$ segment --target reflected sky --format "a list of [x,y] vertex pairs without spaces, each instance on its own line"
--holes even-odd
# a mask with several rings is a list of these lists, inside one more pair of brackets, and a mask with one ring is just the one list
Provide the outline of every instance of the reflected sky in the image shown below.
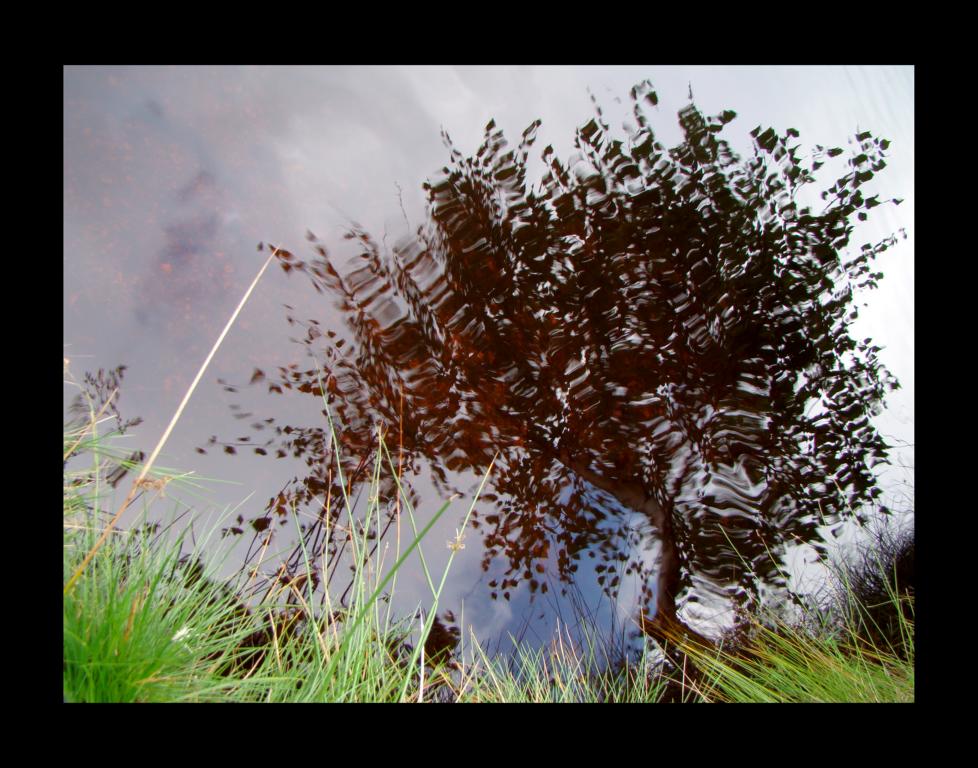
[[[798,129],[803,145],[845,146],[852,133],[867,129],[893,142],[880,186],[883,196],[905,199],[899,208],[888,206],[851,240],[855,248],[904,227],[908,236],[878,264],[885,276],[878,290],[868,295],[854,337],[871,336],[884,350],[880,357],[903,385],[877,423],[894,442],[913,443],[914,76],[912,67],[518,67],[234,67],[65,68],[64,75],[64,345],[75,372],[128,365],[120,407],[124,416],[142,416],[146,421],[126,439],[144,450],[155,443],[231,311],[264,259],[256,243],[271,242],[301,253],[310,229],[330,248],[352,221],[390,242],[422,221],[425,208],[421,185],[448,161],[439,131],[445,130],[463,155],[474,152],[491,117],[512,140],[539,117],[538,147],[553,146],[559,158],[572,154],[574,129],[591,117],[594,97],[614,128],[627,117],[627,91],[642,79],[652,80],[660,98],[653,125],[660,141],[671,146],[681,138],[675,115],[692,94],[705,114],[733,108],[739,115],[724,134],[736,152],[750,153],[749,131],[758,125]],[[246,385],[253,371],[302,362],[281,306],[319,307],[309,286],[274,269],[267,274],[213,363],[159,463],[238,484],[211,485],[206,498],[215,509],[238,504],[258,510],[299,468],[249,455],[198,454],[193,450],[213,434],[247,434],[241,412],[268,410],[252,392],[227,393],[215,379]],[[457,557],[445,604],[465,604],[464,619],[483,637],[509,629],[528,608],[524,597],[510,603],[480,601],[476,594],[493,573],[481,573],[477,546],[470,546]],[[444,546],[466,510],[458,501],[432,534],[431,568],[440,569],[450,554]],[[276,398],[276,418],[311,423],[318,413],[308,398]],[[405,605],[425,598],[425,577],[416,570],[398,582]],[[907,477],[891,468],[884,489],[899,493]],[[897,451],[896,461],[913,466],[913,449]],[[631,598],[626,589],[620,599],[623,615]],[[543,635],[553,615],[533,630]]]

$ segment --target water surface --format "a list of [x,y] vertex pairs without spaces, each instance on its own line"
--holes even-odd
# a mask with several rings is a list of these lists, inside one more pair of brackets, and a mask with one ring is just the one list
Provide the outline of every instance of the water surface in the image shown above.
[[[475,155],[491,119],[517,149],[525,129],[540,120],[527,155],[527,182],[536,183],[545,172],[544,147],[564,164],[575,152],[574,133],[594,118],[596,101],[610,132],[627,138],[631,87],[649,78],[659,103],[647,107],[657,140],[668,149],[683,139],[677,114],[693,98],[704,116],[736,109],[737,117],[722,131],[732,150],[749,157],[753,127],[796,128],[802,144],[851,149],[848,140],[861,129],[892,141],[879,187],[905,203],[881,208],[852,241],[853,248],[904,228],[909,236],[881,257],[882,286],[866,296],[854,337],[872,337],[903,386],[876,424],[894,442],[913,443],[912,68],[649,68],[68,68],[65,72],[65,352],[75,371],[126,364],[120,410],[146,419],[126,437],[134,448],[151,448],[265,253],[257,244],[274,242],[310,265],[325,251],[340,270],[375,246],[380,260],[419,258],[417,228],[426,223],[426,179],[436,185],[452,159],[441,138],[448,133],[462,159]],[[533,349],[567,375],[547,388],[532,360],[536,389],[520,392],[522,421],[551,432],[549,466],[541,466],[541,442],[504,456],[496,498],[484,502],[457,558],[445,602],[485,639],[507,631],[545,639],[557,615],[571,615],[569,600],[584,600],[605,623],[614,615],[628,623],[640,605],[654,606],[663,552],[655,520],[609,491],[608,478],[633,474],[645,438],[657,433],[653,382],[681,398],[676,379],[642,380],[651,350],[625,332],[620,306],[640,305],[641,291],[620,303],[631,282],[613,274],[592,274],[579,264],[575,293],[561,297],[550,341]],[[275,514],[278,500],[298,491],[310,502],[323,481],[322,419],[310,376],[312,349],[326,365],[326,349],[355,336],[344,313],[302,273],[277,269],[268,273],[215,360],[167,448],[162,464],[241,484],[214,487],[206,498],[212,506],[239,505],[242,558],[257,520],[270,520],[286,547],[286,518]],[[668,494],[690,548],[683,550],[682,612],[699,628],[730,621],[731,596],[747,594],[744,563],[730,556],[729,538],[750,540],[767,486],[750,462],[687,462],[670,453],[684,492]],[[472,491],[497,442],[509,444],[505,419],[487,420],[484,397],[474,403],[424,377],[406,412],[416,433],[426,408],[439,423],[421,425],[431,444],[417,450],[416,504],[423,517],[450,491]],[[581,367],[591,377],[606,369],[607,387],[638,413],[616,413],[614,401],[596,405],[603,414],[571,429],[589,460],[561,454],[559,426],[581,400],[582,372],[572,370],[585,342],[574,337],[571,306],[590,314],[589,327],[610,325],[609,348]],[[519,379],[504,376],[529,362],[526,340],[468,346],[491,358],[472,363],[500,376],[501,393],[512,392]],[[445,563],[466,505],[460,499],[436,528],[425,551],[435,571]],[[743,381],[729,390],[746,402],[716,404],[713,410],[745,420],[727,430],[764,431],[748,401],[762,391]],[[498,263],[481,273],[502,314],[533,305],[533,297],[491,285]],[[399,580],[400,606],[427,601],[427,584],[417,568]],[[383,337],[405,357],[396,365],[372,365],[378,376],[410,363],[410,338],[396,333]],[[406,305],[372,306],[382,329],[398,328]],[[444,252],[474,247],[490,266],[497,254],[459,232]],[[776,538],[812,538],[818,527],[808,518],[801,528],[776,523]],[[368,444],[363,434],[350,438],[347,459],[354,471]],[[438,270],[416,263],[423,291],[431,292]],[[540,329],[547,307],[539,303],[523,325]],[[669,312],[682,312],[685,298],[677,286]],[[766,568],[763,546],[747,558]],[[901,477],[890,475],[888,491],[899,492]],[[454,422],[446,422],[445,402],[453,404]],[[897,457],[912,464],[912,449]]]

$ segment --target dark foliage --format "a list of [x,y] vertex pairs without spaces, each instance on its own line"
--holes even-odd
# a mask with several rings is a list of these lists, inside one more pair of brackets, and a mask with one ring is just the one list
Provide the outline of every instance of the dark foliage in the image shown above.
[[907,659],[914,649],[906,644],[913,639],[905,636],[903,626],[905,621],[913,621],[913,601],[915,597],[915,539],[913,527],[896,531],[885,525],[877,525],[869,542],[861,547],[855,559],[844,566],[838,600],[844,613],[855,623],[856,635],[867,642],[870,647],[894,652]]
[[[540,121],[529,126],[514,150],[491,121],[476,155],[464,158],[444,135],[452,162],[427,185],[429,221],[387,253],[365,232],[355,228],[347,236],[352,258],[342,262],[314,240],[315,256],[307,262],[283,252],[282,269],[308,276],[317,291],[337,298],[349,326],[345,335],[293,317],[318,365],[257,378],[271,393],[289,389],[327,397],[344,430],[343,454],[351,472],[375,441],[377,422],[390,426],[409,470],[425,465],[446,488],[458,482],[449,472],[483,471],[498,451],[490,511],[481,511],[472,525],[483,532],[486,565],[499,556],[508,562],[507,574],[489,584],[504,599],[520,584],[545,592],[544,570],[571,581],[582,557],[597,558],[597,580],[612,593],[626,574],[640,574],[659,623],[675,621],[678,602],[721,593],[743,608],[756,600],[760,585],[782,585],[776,556],[789,541],[818,542],[817,527],[879,496],[872,465],[886,460],[887,446],[870,421],[896,383],[877,360],[878,346],[850,337],[855,291],[878,284],[873,262],[896,238],[849,250],[854,225],[882,202],[863,187],[884,167],[888,143],[866,132],[856,135],[847,163],[841,149],[820,147],[803,157],[796,130],[754,129],[752,156],[738,158],[721,135],[733,111],[707,118],[692,103],[678,113],[684,141],[670,150],[657,141],[644,110],[658,99],[647,81],[632,90],[634,127],[617,139],[599,113],[576,133],[577,154],[563,164],[549,146],[541,153],[547,172],[535,187],[527,182],[527,163]],[[322,428],[275,427],[281,453],[305,456],[313,471],[300,489],[305,501],[326,488],[327,444]],[[844,168],[821,192],[821,211],[802,204],[803,191],[826,162]],[[654,530],[658,551],[651,571],[641,555]]]

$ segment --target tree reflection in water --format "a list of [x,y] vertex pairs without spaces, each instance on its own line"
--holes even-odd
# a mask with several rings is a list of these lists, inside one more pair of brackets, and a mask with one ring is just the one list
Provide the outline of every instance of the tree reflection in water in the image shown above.
[[[336,299],[347,322],[344,334],[288,313],[325,375],[327,397],[344,428],[342,464],[352,484],[373,446],[378,421],[396,433],[407,469],[418,469],[422,458],[443,490],[451,487],[450,471],[483,470],[498,450],[490,512],[481,511],[473,523],[484,539],[483,567],[502,557],[507,572],[489,585],[504,600],[523,581],[531,592],[546,591],[545,567],[571,583],[583,555],[600,558],[597,580],[612,595],[627,574],[640,577],[653,635],[680,620],[679,610],[713,591],[746,610],[764,586],[785,587],[777,556],[792,542],[820,543],[818,529],[880,495],[871,467],[886,460],[888,447],[870,421],[896,382],[877,360],[878,347],[850,337],[854,291],[877,285],[873,262],[896,238],[849,249],[854,225],[882,202],[862,188],[884,165],[888,142],[860,132],[847,161],[841,149],[819,147],[802,157],[796,131],[753,130],[753,155],[740,159],[721,136],[734,111],[707,118],[692,103],[678,113],[684,140],[671,150],[657,142],[645,111],[657,95],[648,81],[631,90],[635,128],[617,139],[600,112],[576,132],[577,154],[562,164],[549,146],[541,154],[547,170],[536,187],[527,183],[527,163],[539,121],[529,126],[514,150],[491,121],[476,155],[464,158],[444,135],[452,159],[426,188],[428,221],[388,252],[359,227],[346,234],[352,257],[338,260],[311,234],[315,254],[308,261],[283,252],[282,269],[307,276],[318,292]],[[274,451],[305,457],[310,473],[270,502],[269,515],[339,490],[329,469],[333,460],[323,427],[274,426]],[[273,393],[289,389],[321,396],[315,365],[252,378]],[[799,194],[825,162],[843,170],[821,193],[821,210],[803,206]],[[659,546],[650,566],[642,553],[651,530]],[[315,538],[316,547],[340,547]]]

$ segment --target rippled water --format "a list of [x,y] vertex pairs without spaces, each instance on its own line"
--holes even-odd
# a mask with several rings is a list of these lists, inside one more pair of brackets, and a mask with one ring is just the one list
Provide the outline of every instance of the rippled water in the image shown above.
[[[295,499],[312,515],[332,482],[316,364],[327,370],[327,393],[345,430],[341,456],[347,477],[363,478],[379,415],[396,436],[422,518],[452,493],[470,493],[497,451],[494,474],[455,563],[446,603],[485,639],[508,631],[542,639],[581,602],[604,623],[671,614],[707,632],[785,585],[772,553],[820,540],[836,512],[870,499],[875,482],[869,465],[886,454],[882,439],[912,443],[912,239],[912,69],[652,69],[67,69],[65,73],[65,352],[75,370],[127,365],[119,410],[146,421],[129,432],[133,447],[150,448],[272,242],[284,250],[220,352],[168,447],[165,464],[242,484],[209,493],[214,505],[242,503],[228,529],[242,561],[270,531],[287,555],[290,544],[285,508]],[[433,532],[425,551],[434,570],[443,566],[466,506],[460,499]],[[399,582],[400,606],[426,600],[424,576],[415,568]],[[869,338],[905,389],[890,396],[891,411],[874,416],[888,383]],[[845,265],[892,233],[898,235],[870,271]],[[888,274],[878,290],[847,304],[844,287],[875,280],[876,268]],[[324,538],[321,522],[310,530],[318,546],[343,546]],[[774,183],[788,186],[769,211]],[[816,194],[847,178],[825,201]],[[819,180],[791,192],[808,172]]]

